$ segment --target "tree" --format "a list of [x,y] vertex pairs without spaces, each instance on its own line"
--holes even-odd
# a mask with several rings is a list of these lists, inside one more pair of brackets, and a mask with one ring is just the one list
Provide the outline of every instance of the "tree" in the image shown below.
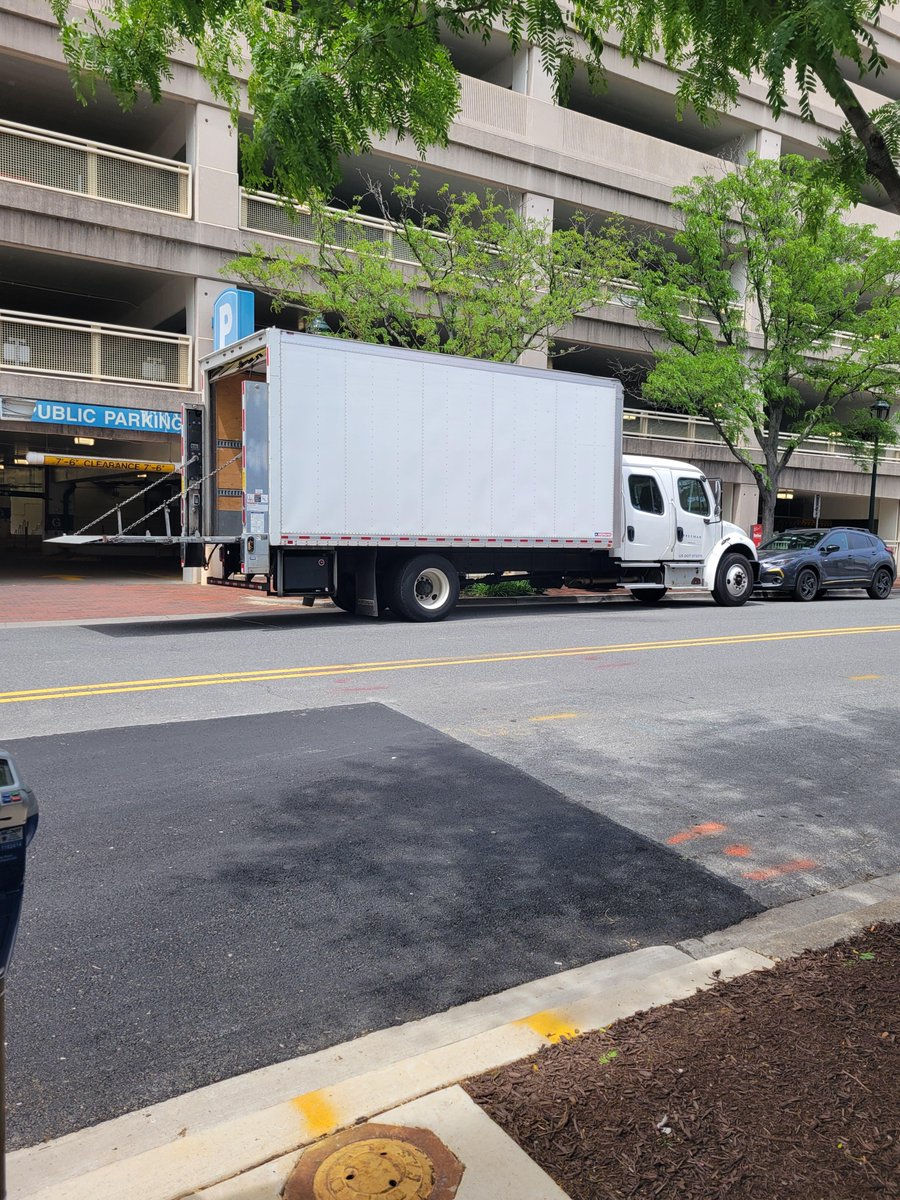
[[[760,490],[764,538],[772,534],[778,480],[803,440],[821,433],[845,438],[850,453],[859,453],[874,431],[867,409],[875,396],[891,397],[900,387],[900,241],[878,236],[872,227],[847,223],[847,203],[809,163],[792,155],[775,162],[752,158],[748,165],[715,178],[700,178],[675,193],[678,228],[671,248],[660,238],[645,240],[638,250],[633,278],[639,295],[638,314],[648,327],[662,334],[663,345],[643,387],[650,403],[709,418],[733,454],[751,473]],[[879,427],[882,440],[896,440],[895,426]],[[757,446],[756,456],[747,447],[748,436]]]
[[[602,51],[607,30],[620,30],[622,51],[637,61],[660,52],[681,75],[678,106],[692,105],[704,120],[736,101],[741,78],[759,71],[768,82],[770,104],[776,118],[786,105],[786,78],[793,73],[807,117],[813,92],[820,84],[844,112],[854,137],[855,167],[847,167],[846,185],[859,187],[860,175],[877,181],[896,210],[900,212],[900,177],[895,160],[900,118],[892,105],[867,113],[843,75],[848,63],[860,81],[885,69],[873,29],[887,0],[671,0],[575,0],[564,7],[555,0],[169,0],[102,0],[94,0],[87,17],[69,18],[69,0],[49,0],[60,26],[64,53],[83,97],[96,77],[104,78],[123,104],[131,104],[141,88],[159,100],[172,53],[184,42],[195,48],[199,68],[217,94],[227,100],[237,118],[240,88],[233,74],[248,60],[248,92],[254,115],[253,135],[242,139],[247,183],[303,199],[314,189],[330,190],[338,177],[341,155],[365,152],[374,136],[396,131],[412,137],[419,150],[443,142],[458,107],[458,76],[441,37],[444,30],[488,40],[499,24],[507,30],[514,53],[526,42],[535,46],[560,98],[564,100],[578,58],[584,58],[593,82],[602,83]],[[837,170],[847,165],[846,152],[835,160]]]
[[504,204],[493,192],[455,194],[444,184],[433,207],[420,202],[418,176],[414,171],[405,182],[395,175],[391,197],[386,197],[378,184],[369,183],[368,199],[374,199],[383,216],[376,221],[359,220],[362,197],[346,212],[315,204],[311,210],[315,254],[305,254],[282,244],[272,253],[257,244],[224,270],[272,297],[275,309],[296,305],[311,320],[327,317],[341,337],[513,363],[527,349],[554,349],[552,337],[577,314],[602,301],[609,281],[625,269],[623,240],[614,227],[595,233],[577,218],[568,229],[552,230]]

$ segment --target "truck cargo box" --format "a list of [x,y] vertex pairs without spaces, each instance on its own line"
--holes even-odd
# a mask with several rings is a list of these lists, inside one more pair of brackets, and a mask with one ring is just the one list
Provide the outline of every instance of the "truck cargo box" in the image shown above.
[[251,505],[258,529],[267,528],[270,545],[457,546],[548,545],[611,548],[620,542],[622,387],[617,381],[558,371],[539,370],[357,343],[272,329],[206,359],[211,405],[211,456],[227,457],[240,434],[240,398],[248,383],[265,383],[244,415],[247,463],[256,463],[243,497],[220,481],[216,490],[216,532],[237,533],[242,503]]

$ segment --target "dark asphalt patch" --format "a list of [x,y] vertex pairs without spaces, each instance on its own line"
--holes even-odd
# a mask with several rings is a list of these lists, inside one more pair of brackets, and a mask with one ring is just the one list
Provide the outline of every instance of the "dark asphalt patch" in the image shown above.
[[381,705],[362,705],[27,739],[10,746],[41,799],[41,830],[32,847],[21,936],[8,990],[10,1142],[32,1144],[227,1077],[629,949],[701,935],[760,911],[745,893],[661,846],[579,806],[531,777]]

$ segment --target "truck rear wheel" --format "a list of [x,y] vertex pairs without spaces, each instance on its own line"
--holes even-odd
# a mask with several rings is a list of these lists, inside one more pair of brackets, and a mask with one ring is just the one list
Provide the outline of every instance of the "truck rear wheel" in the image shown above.
[[742,606],[750,597],[754,584],[752,568],[747,558],[737,552],[723,556],[716,573],[716,579],[712,594],[717,604],[724,606]]
[[441,620],[454,608],[459,596],[459,574],[449,561],[438,555],[423,554],[407,560],[396,567],[389,580],[387,602],[392,611],[406,620],[424,622]]

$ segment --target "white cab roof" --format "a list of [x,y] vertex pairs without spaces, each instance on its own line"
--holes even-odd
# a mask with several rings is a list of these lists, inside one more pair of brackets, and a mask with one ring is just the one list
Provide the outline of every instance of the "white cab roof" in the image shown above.
[[683,472],[690,472],[705,478],[703,471],[698,467],[684,461],[658,457],[628,454],[623,454],[623,462],[630,467],[665,468]]

